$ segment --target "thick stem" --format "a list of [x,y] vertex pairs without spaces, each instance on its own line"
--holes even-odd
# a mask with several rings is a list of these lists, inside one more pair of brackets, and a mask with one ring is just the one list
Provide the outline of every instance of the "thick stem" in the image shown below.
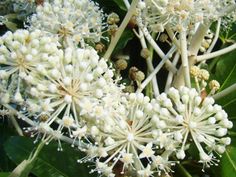
[[128,11],[128,12],[125,17],[120,26],[115,34],[115,37],[111,39],[111,42],[104,56],[105,59],[108,60],[109,60],[110,57],[118,42],[122,34],[130,20],[135,13],[136,7],[139,1],[140,0],[133,0]]
[[[170,72],[169,71],[168,75],[165,87],[165,92],[169,91],[168,90],[171,86],[173,80],[174,74]],[[172,63],[173,63],[174,66],[176,66],[179,60],[180,56],[181,55],[177,52],[175,55],[175,56]]]
[[[149,43],[160,57],[161,57],[162,61],[165,57],[165,54],[164,53],[159,47],[148,31],[147,29],[142,23],[141,17],[137,17],[137,22],[139,27],[142,31],[145,37]],[[176,73],[177,71],[176,67],[174,66],[173,65],[170,61],[171,60],[166,60],[166,65],[167,69],[173,73]]]
[[235,91],[236,91],[236,84],[234,84],[224,90],[214,95],[213,97],[215,100],[220,99]]
[[16,121],[15,117],[11,116],[10,115],[10,119],[17,132],[20,136],[24,136],[22,131],[17,121]]
[[189,87],[190,89],[191,85],[190,77],[189,68],[188,55],[187,46],[187,42],[186,31],[182,31],[181,33],[180,31],[180,43],[181,53],[182,65],[184,76],[185,86]]
[[142,91],[153,78],[154,77],[155,77],[158,72],[163,66],[165,64],[166,60],[168,60],[171,55],[172,57],[172,55],[176,50],[176,46],[173,46],[165,56],[164,60],[163,58],[162,60],[156,67],[152,73],[145,79],[138,89],[137,92],[142,92]]
[[236,43],[232,45],[225,48],[212,53],[201,55],[196,57],[196,62],[199,62],[210,59],[223,55],[232,51],[236,49]]
[[220,18],[217,23],[217,26],[214,38],[211,44],[206,53],[210,53],[213,49],[219,37],[221,22],[221,18]]
[[130,4],[128,0],[123,0],[124,3],[127,9],[129,9],[130,8]]
[[[153,91],[156,98],[159,94],[159,89],[157,79],[156,77],[153,77],[152,82],[153,87]],[[148,72],[153,72],[154,68],[152,63],[153,51],[152,49],[151,55],[146,59],[147,66],[148,68]],[[141,45],[143,49],[148,47],[147,46],[145,39],[141,30],[139,28],[139,32]]]
[[[201,46],[201,43],[204,38],[205,35],[210,26],[210,24],[206,25],[202,24],[200,24],[196,32],[192,38],[190,42],[189,48],[188,51],[188,55],[190,55],[189,60],[189,67],[191,67],[196,61],[196,56]],[[184,84],[184,68],[182,67],[181,66],[175,78],[173,85],[177,88]]]

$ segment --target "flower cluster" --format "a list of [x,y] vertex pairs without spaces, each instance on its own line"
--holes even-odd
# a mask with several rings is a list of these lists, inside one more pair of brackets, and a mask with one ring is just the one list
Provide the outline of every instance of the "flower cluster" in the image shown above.
[[[2,98],[4,103],[14,102],[20,104],[22,104],[24,100],[23,96],[25,93],[24,84],[33,80],[32,72],[35,72],[39,70],[38,65],[40,64],[46,68],[53,67],[50,63],[54,62],[60,52],[58,48],[59,43],[56,39],[44,36],[43,36],[41,31],[37,30],[30,32],[26,30],[18,30],[14,33],[8,32],[0,38],[0,70],[0,74],[1,92]],[[10,99],[4,99],[8,97]]]
[[176,148],[176,157],[179,159],[185,159],[185,152],[188,148],[189,140],[192,140],[196,146],[199,152],[200,162],[207,166],[218,163],[213,153],[214,152],[221,154],[225,152],[225,146],[230,144],[230,138],[225,136],[227,133],[227,129],[231,129],[233,125],[232,122],[228,120],[228,116],[221,106],[214,104],[214,100],[212,97],[208,97],[202,98],[199,94],[194,88],[190,89],[186,87],[182,87],[178,90],[174,88],[170,88],[167,94],[163,93],[156,99],[156,103],[161,106],[157,109],[157,122],[165,121],[165,126],[163,126],[163,131],[166,132],[166,136],[174,137],[174,139],[178,142],[178,146]]
[[149,26],[152,31],[157,32],[163,32],[166,25],[172,28],[176,31],[181,31],[187,29],[190,31],[195,29],[196,25],[200,23],[207,24],[210,22],[215,21],[220,18],[226,15],[224,10],[224,8],[229,6],[235,4],[235,0],[176,0],[145,0],[140,3],[140,7],[142,10]]
[[79,130],[82,127],[90,124],[89,120],[96,119],[105,114],[103,108],[112,101],[115,104],[112,99],[117,97],[109,98],[113,96],[111,95],[120,92],[120,87],[118,87],[113,79],[113,72],[103,59],[99,59],[99,57],[94,49],[66,48],[64,52],[62,51],[57,57],[53,59],[51,63],[53,67],[46,69],[44,65],[38,64],[38,72],[34,73],[33,80],[28,82],[29,86],[29,91],[31,98],[27,99],[26,102],[28,106],[27,110],[32,114],[38,115],[35,117],[39,124],[47,124],[47,126],[51,126],[56,123],[59,125],[57,129],[60,133],[63,129],[67,129],[70,137],[76,137]]
[[167,141],[164,142],[159,139],[159,135],[161,131],[161,124],[153,123],[153,114],[155,107],[150,102],[149,97],[139,94],[131,93],[131,94],[121,98],[121,104],[118,110],[114,111],[112,117],[104,117],[96,124],[92,128],[91,135],[94,140],[93,144],[89,143],[85,149],[88,155],[84,160],[93,160],[96,162],[96,167],[93,171],[104,174],[107,176],[115,176],[115,168],[120,166],[120,167],[116,174],[133,173],[137,172],[138,175],[143,176],[150,176],[154,173],[162,174],[164,171],[167,175],[171,170],[171,166],[176,163],[169,161],[169,156],[174,150],[174,146]]
[[[15,115],[31,125],[23,129],[33,137],[37,136],[35,142],[41,138],[44,142],[48,143],[54,140],[58,141],[58,151],[62,150],[61,140],[66,139],[70,141],[71,145],[86,153],[85,157],[78,160],[79,163],[92,162],[96,164],[91,171],[105,176],[112,177],[129,174],[142,177],[169,175],[173,171],[171,167],[185,158],[191,148],[195,147],[199,154],[198,162],[203,164],[203,168],[218,164],[217,156],[221,156],[231,141],[226,132],[234,126],[220,105],[216,104],[212,97],[221,85],[215,80],[208,82],[210,76],[208,71],[197,66],[192,66],[186,73],[194,79],[196,88],[182,86],[178,88],[168,86],[165,93],[159,93],[157,82],[153,79],[153,87],[158,92],[153,99],[140,93],[144,83],[152,80],[152,73],[145,80],[145,74],[136,67],[131,67],[129,71],[130,80],[138,87],[137,93],[125,93],[124,85],[120,81],[120,72],[128,68],[128,62],[122,58],[118,59],[115,64],[117,71],[115,75],[112,64],[100,56],[90,44],[98,42],[102,38],[103,18],[102,13],[94,2],[87,0],[45,0],[43,4],[38,4],[36,13],[29,18],[28,30],[18,30],[13,33],[9,31],[0,38],[0,116]],[[163,32],[167,25],[179,33],[183,28],[190,30],[200,23],[206,24],[210,21],[215,21],[223,15],[222,6],[236,4],[230,0],[221,1],[217,0],[145,0],[140,2],[138,7],[146,17],[149,27],[155,32]],[[187,35],[175,41],[176,49],[173,62],[171,62],[171,56],[167,56],[174,69],[181,52],[185,53],[183,59],[188,59],[187,52],[188,32]],[[147,59],[147,65],[150,71],[156,72],[150,58],[152,54],[146,47],[145,40],[142,35],[143,29],[139,31],[143,48],[141,55]],[[113,12],[107,20],[108,25],[114,29],[118,28],[119,16]],[[201,41],[199,45],[206,51],[214,40],[212,35],[208,39]],[[169,40],[167,35],[160,38],[164,41]],[[209,95],[207,91],[207,83],[210,89]],[[153,46],[159,52],[158,46]],[[163,54],[163,61],[167,60]]]
[[103,26],[103,15],[101,11],[95,3],[88,0],[57,0],[53,1],[46,1],[41,5],[37,6],[36,12],[29,21],[30,25],[29,29],[39,29],[47,33],[52,35],[57,36],[62,40],[63,44],[69,45],[73,42],[78,43],[82,43],[83,46],[84,40],[88,42],[99,42],[102,34]]

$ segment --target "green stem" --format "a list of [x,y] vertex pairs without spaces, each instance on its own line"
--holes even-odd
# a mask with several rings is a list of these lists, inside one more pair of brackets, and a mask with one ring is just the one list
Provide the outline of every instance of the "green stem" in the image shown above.
[[191,85],[190,78],[189,68],[188,55],[187,46],[187,42],[186,31],[182,31],[181,33],[180,31],[180,44],[181,54],[182,64],[184,76],[185,86],[189,87],[190,89]]
[[44,146],[46,142],[47,141],[42,141],[37,147],[35,151],[31,153],[28,159],[27,160],[23,160],[12,172],[9,176],[10,177],[24,177],[28,176],[28,175],[33,167],[34,162],[35,162],[38,155]]
[[235,92],[236,90],[236,83],[234,84],[220,92],[214,95],[213,97],[215,100],[220,99],[226,96],[231,93]]
[[192,177],[190,173],[179,163],[180,164],[177,164],[178,169],[179,171],[182,175],[182,177]]
[[139,0],[133,0],[127,14],[126,15],[120,26],[117,31],[114,37],[114,38],[111,39],[111,42],[104,56],[104,57],[107,61],[110,57],[118,42],[122,34],[129,22],[133,15],[135,14],[136,6],[138,4]]

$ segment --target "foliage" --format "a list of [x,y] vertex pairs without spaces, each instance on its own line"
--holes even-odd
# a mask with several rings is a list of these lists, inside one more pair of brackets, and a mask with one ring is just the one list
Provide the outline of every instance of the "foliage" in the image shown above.
[[[63,151],[59,152],[56,150],[58,145],[57,141],[52,141],[42,149],[34,161],[21,177],[70,177],[81,176],[79,177],[97,176],[96,172],[91,174],[89,166],[95,164],[80,164],[76,162],[85,156],[85,154],[65,143],[62,143]],[[187,158],[175,167],[173,177],[201,177],[205,176],[216,177],[232,177],[236,175],[236,142],[235,138],[236,134],[236,95],[234,92],[216,101],[228,114],[230,120],[234,122],[234,126],[229,133],[232,138],[232,143],[227,148],[225,152],[220,159],[221,161],[218,167],[207,169],[206,172],[202,172],[202,167],[195,161],[190,158]],[[34,144],[33,140],[26,132],[24,137],[18,136],[9,118],[4,117],[0,117],[0,177],[5,177],[10,175],[12,171],[18,167],[24,160],[29,159],[30,155],[34,152],[38,144]],[[27,18],[35,11],[36,5],[28,2],[19,2],[15,3],[10,0],[0,1],[0,21],[2,24],[0,27],[0,33],[2,34],[9,30],[14,31],[23,26],[27,22]],[[147,74],[147,63],[145,59],[140,56],[140,44],[138,38],[133,32],[134,27],[127,27],[123,33],[113,53],[111,62],[115,64],[117,58],[120,54],[131,55],[127,60],[129,67],[134,66],[138,68]],[[222,91],[236,83],[236,50],[229,53],[213,59],[212,61],[205,63],[211,74],[211,78],[219,81],[221,86],[218,92]],[[122,21],[127,12],[127,8],[122,0],[93,0],[98,3],[103,11],[107,14],[114,12],[118,13]],[[235,35],[236,24],[232,24],[232,28],[228,29],[220,34],[220,38],[214,50],[222,48],[236,41]],[[132,79],[128,70],[117,72],[124,77],[122,81],[133,89],[139,86],[139,83]],[[163,67],[161,71],[158,75],[161,83],[166,82],[160,78],[166,78],[167,72]],[[197,153],[196,148],[190,147],[188,153],[193,155]],[[162,42],[157,41],[165,51],[167,47]],[[152,63],[156,66],[160,62],[159,58]],[[153,93],[153,89],[149,89],[147,94]],[[22,127],[27,125],[18,120]],[[161,91],[164,90],[164,86],[161,86]],[[104,47],[108,49],[108,44]],[[154,58],[157,58],[154,53]]]

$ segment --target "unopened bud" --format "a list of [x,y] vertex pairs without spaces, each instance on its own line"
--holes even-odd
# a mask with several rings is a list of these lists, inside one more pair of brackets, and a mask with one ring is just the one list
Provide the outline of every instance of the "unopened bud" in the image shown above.
[[200,72],[200,68],[197,66],[192,66],[190,70],[190,74],[194,77],[198,77],[198,76]]
[[125,70],[126,69],[128,65],[126,60],[124,59],[118,59],[115,64],[117,68],[117,69],[121,71],[121,70]]
[[168,42],[168,35],[164,33],[160,35],[159,40],[159,41],[164,42]]
[[118,26],[115,24],[111,25],[109,25],[108,28],[108,33],[113,36],[114,36],[118,29]]
[[120,20],[119,16],[115,13],[113,11],[109,16],[108,14],[107,23],[110,25],[117,24]]
[[219,82],[215,80],[211,80],[213,81],[210,81],[209,86],[209,88],[216,91],[219,90],[220,86]]
[[142,71],[138,71],[136,74],[136,81],[140,83],[145,79],[145,75]]
[[137,25],[136,15],[133,15],[130,20],[128,24],[128,27],[133,28],[135,28]]
[[143,48],[141,51],[140,55],[142,55],[140,56],[146,59],[150,56],[150,52],[147,48]]
[[208,71],[204,69],[200,69],[199,76],[200,79],[205,80],[205,81],[209,79],[209,75],[210,76]]
[[103,52],[105,47],[104,44],[100,43],[96,44],[95,48],[97,52]]

